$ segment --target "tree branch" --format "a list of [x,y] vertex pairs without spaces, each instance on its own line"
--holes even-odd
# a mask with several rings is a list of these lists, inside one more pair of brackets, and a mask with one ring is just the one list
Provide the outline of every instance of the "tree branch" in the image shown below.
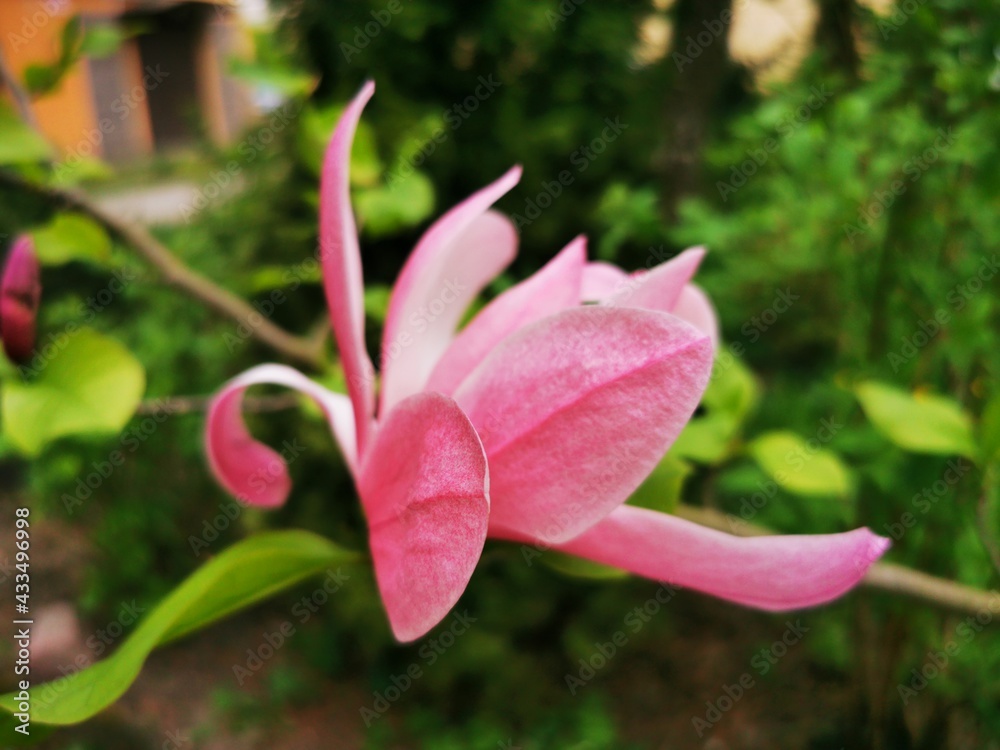
[[[985,591],[943,579],[893,563],[879,561],[875,563],[862,581],[862,585],[902,595],[945,609],[968,614],[977,614],[985,611],[993,611],[1000,599],[1000,591]],[[773,532],[763,527],[745,522],[741,519],[731,521],[731,517],[723,512],[681,504],[675,512],[678,516],[708,527],[742,536],[758,536],[769,535]]]
[[254,337],[290,359],[316,369],[323,367],[322,341],[296,336],[265,318],[245,300],[211,281],[186,265],[148,231],[142,226],[112,215],[79,190],[37,184],[0,170],[0,180],[23,189],[29,189],[88,215],[136,251],[151,265],[159,271],[166,282],[186,292],[212,309],[245,325]]
[[[212,396],[172,396],[168,397],[148,399],[142,402],[136,411],[136,415],[150,415],[165,414],[172,415],[198,413],[206,411],[211,400]],[[280,411],[296,407],[300,401],[299,395],[294,393],[266,396],[245,396],[243,402],[243,410],[252,413],[264,413]]]

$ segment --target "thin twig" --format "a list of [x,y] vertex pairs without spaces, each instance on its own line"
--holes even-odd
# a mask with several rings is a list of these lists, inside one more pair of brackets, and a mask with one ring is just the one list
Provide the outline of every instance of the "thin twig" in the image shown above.
[[[198,413],[206,411],[211,400],[212,396],[174,396],[170,397],[150,399],[142,402],[136,412],[137,415],[152,415],[165,414],[172,415]],[[295,408],[300,402],[299,395],[292,393],[267,396],[245,396],[243,403],[244,411],[255,413],[266,413],[279,411]]]
[[88,215],[136,251],[160,272],[166,282],[183,290],[209,307],[243,324],[253,336],[290,359],[318,370],[323,366],[322,344],[290,333],[261,315],[255,308],[238,296],[214,283],[186,265],[148,231],[140,225],[110,214],[83,193],[74,189],[37,184],[5,171],[0,171],[0,180],[17,187],[34,191]]
[[[984,612],[996,612],[1000,602],[1000,592],[981,590],[943,579],[893,563],[879,561],[872,565],[862,582],[865,586],[895,593],[946,609],[969,614],[978,614]],[[761,536],[774,533],[763,527],[738,519],[734,520],[726,514],[715,510],[681,504],[677,510],[677,515],[705,526],[740,536]]]
[[0,49],[0,80],[10,93],[22,118],[27,124],[40,133],[39,126],[32,107],[30,98],[7,63],[1,46]]

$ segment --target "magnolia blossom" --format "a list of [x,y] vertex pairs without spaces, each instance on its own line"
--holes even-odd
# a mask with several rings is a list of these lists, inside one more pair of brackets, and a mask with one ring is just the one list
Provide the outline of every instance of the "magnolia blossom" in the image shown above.
[[36,320],[41,293],[39,265],[30,236],[21,235],[15,240],[4,265],[0,286],[0,339],[5,353],[14,363],[21,363],[29,359],[35,347]]
[[310,395],[322,408],[355,481],[367,520],[376,578],[393,632],[401,642],[419,638],[446,615],[468,584],[487,537],[539,544],[762,609],[788,609],[826,602],[854,586],[889,544],[866,529],[833,535],[736,538],[675,517],[622,504],[663,457],[696,408],[710,375],[717,325],[706,295],[689,283],[704,252],[695,248],[641,275],[631,276],[608,264],[587,263],[584,238],[575,239],[536,274],[492,300],[461,331],[458,326],[470,302],[514,258],[518,236],[510,220],[489,208],[519,181],[517,166],[446,213],[423,234],[394,286],[384,329],[379,389],[365,345],[361,256],[349,192],[349,160],[355,128],[375,86],[369,82],[343,113],[326,154],[321,183],[320,248],[326,297],[349,393],[330,392],[289,367],[274,364],[255,367],[229,382],[212,401],[206,428],[207,452],[214,474],[228,491],[259,507],[279,507],[287,498],[291,484],[280,454],[252,438],[242,418],[241,401],[247,387],[260,383],[282,384]]

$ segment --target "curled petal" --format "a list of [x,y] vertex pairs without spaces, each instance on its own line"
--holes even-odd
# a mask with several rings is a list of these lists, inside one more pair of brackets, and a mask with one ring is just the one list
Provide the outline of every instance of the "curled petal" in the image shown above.
[[705,250],[699,247],[689,249],[668,261],[648,271],[635,274],[608,299],[606,303],[611,306],[634,307],[667,312],[672,312],[680,299],[684,288],[694,275],[705,254]]
[[562,310],[579,305],[581,277],[586,259],[586,239],[581,236],[570,242],[557,256],[531,277],[501,294],[476,315],[452,342],[437,364],[427,384],[427,389],[450,394],[493,348],[509,335],[529,324]]
[[320,188],[320,250],[325,294],[354,412],[358,446],[363,449],[374,411],[374,369],[365,347],[364,296],[361,258],[355,221],[350,200],[349,168],[353,138],[364,107],[374,92],[374,83],[369,80],[344,111],[336,127],[325,155]]
[[32,240],[26,236],[21,236],[15,242],[6,260],[0,282],[0,335],[5,353],[14,363],[21,363],[29,359],[34,349],[37,312],[39,307],[41,291],[39,266]]
[[567,541],[598,521],[629,496],[659,461],[695,410],[710,373],[712,354],[710,339],[672,315],[645,310],[591,306],[564,311],[524,328],[499,344],[455,391],[455,398],[478,430],[490,463],[492,509],[490,524],[551,542]]
[[601,522],[569,542],[558,546],[561,551],[623,569],[653,579],[695,589],[730,601],[765,610],[786,610],[814,606],[835,599],[855,586],[871,566],[890,546],[890,541],[863,528],[839,534],[737,537],[669,515],[638,507],[621,506]]
[[461,317],[474,297],[514,259],[517,245],[517,232],[508,218],[487,209],[519,182],[521,170],[515,166],[503,176],[454,207],[433,224],[420,239],[405,265],[394,287],[386,319],[382,348],[382,387],[380,413],[386,413],[403,398],[423,390],[436,362],[451,343]]
[[713,305],[703,290],[693,283],[689,283],[683,288],[679,298],[671,313],[690,323],[696,328],[709,336],[712,340],[714,348],[718,349],[720,339],[719,324]]
[[464,590],[479,559],[485,541],[489,512],[489,480],[485,455],[475,429],[453,400],[439,394],[421,393],[402,401],[381,423],[360,471],[358,486],[370,528],[370,542],[377,581],[393,632],[399,641],[411,641],[425,634],[449,612]]
[[227,491],[249,505],[266,508],[278,507],[284,503],[290,491],[291,483],[285,460],[279,452],[254,439],[247,428],[242,415],[242,401],[245,390],[254,384],[272,384],[286,386],[312,397],[324,412],[349,468],[354,474],[358,463],[353,411],[350,400],[343,395],[329,391],[290,367],[274,364],[256,366],[229,381],[213,399],[207,414],[205,438],[208,460],[214,475]]
[[605,302],[628,284],[629,276],[626,272],[614,265],[603,261],[596,261],[587,264],[583,271],[581,297],[585,302]]

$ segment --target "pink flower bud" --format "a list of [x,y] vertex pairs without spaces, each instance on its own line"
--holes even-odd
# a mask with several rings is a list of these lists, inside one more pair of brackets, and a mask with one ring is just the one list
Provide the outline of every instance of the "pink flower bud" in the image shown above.
[[22,234],[15,241],[7,257],[0,282],[0,335],[5,353],[14,363],[21,363],[30,358],[35,346],[35,327],[41,292],[39,266],[31,238]]

